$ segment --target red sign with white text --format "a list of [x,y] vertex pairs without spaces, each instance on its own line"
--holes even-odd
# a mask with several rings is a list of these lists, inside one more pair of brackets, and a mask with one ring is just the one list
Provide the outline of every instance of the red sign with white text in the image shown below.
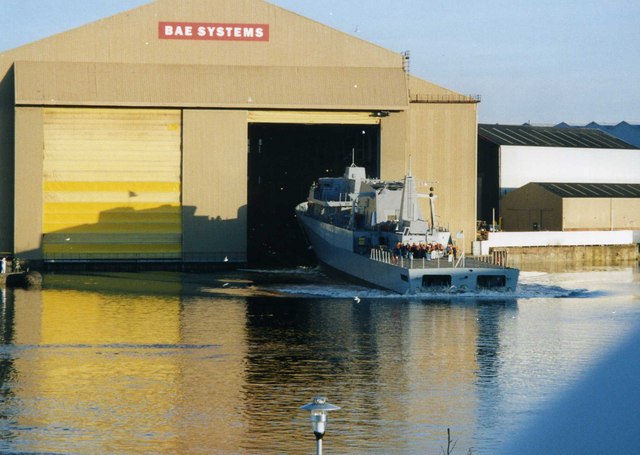
[[240,24],[218,23],[190,22],[159,22],[158,26],[159,39],[190,40],[208,40],[231,41],[269,41],[269,24]]

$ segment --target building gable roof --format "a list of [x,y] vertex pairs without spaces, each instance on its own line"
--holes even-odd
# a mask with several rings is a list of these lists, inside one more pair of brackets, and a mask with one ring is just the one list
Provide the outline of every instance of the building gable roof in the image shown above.
[[[363,109],[403,110],[408,106],[407,79],[402,55],[302,16],[262,0],[156,0],[141,6],[23,46],[0,54],[0,80],[13,65],[18,104],[48,104],[147,105],[152,94],[165,89],[161,104],[169,106],[192,106],[196,98],[202,100],[201,106],[272,108]],[[209,26],[226,30],[263,27],[268,38],[259,40],[201,38],[198,34],[202,28],[208,33]],[[176,27],[182,24],[181,35],[166,36],[166,23]],[[457,94],[426,82],[429,93]],[[104,76],[119,71],[109,81]],[[41,71],[46,71],[46,78],[38,77]],[[77,82],[77,89],[68,86]],[[186,28],[192,26],[187,37]],[[188,90],[180,97],[180,90]]]
[[627,149],[636,149],[636,147],[599,130],[583,128],[568,128],[542,127],[526,125],[501,125],[479,124],[478,129],[478,135],[482,138],[497,145],[518,146],[557,147],[582,148]]
[[[17,48],[0,53],[0,68],[15,61],[89,62],[106,63],[271,66],[386,67],[403,68],[403,58],[401,54],[335,29],[262,0],[156,0],[141,6]],[[268,28],[266,40],[216,39],[217,30],[210,39],[199,36],[200,26],[218,26],[223,32],[226,27],[263,25]],[[168,38],[163,32],[164,23],[192,25],[189,37],[184,29]]]
[[[261,81],[265,85],[273,83],[279,86],[293,81],[300,86],[302,76],[295,78],[295,72],[311,73],[315,76],[305,82],[307,93],[316,90],[312,108],[335,108],[335,102],[321,103],[316,100],[338,93],[331,84],[350,84],[350,95],[344,96],[346,89],[338,94],[345,100],[343,108],[366,109],[406,109],[408,102],[407,83],[414,84],[412,92],[423,96],[467,101],[467,97],[414,77],[407,78],[402,55],[302,16],[262,0],[155,0],[141,6],[43,39],[11,50],[0,52],[0,80],[14,64],[23,73],[30,61],[57,73],[51,75],[58,81],[70,81],[83,75],[70,75],[66,70],[84,65],[88,68],[112,68],[128,66],[125,70],[130,78],[135,79],[139,70],[147,76],[160,67],[179,66],[198,69],[200,73],[209,75],[214,68],[237,68],[236,74],[255,67],[254,79],[271,68],[278,68],[292,77]],[[165,23],[251,26],[267,26],[267,40],[201,39],[195,36],[203,25],[192,25],[192,36],[168,39],[162,30]],[[27,104],[43,101],[31,95],[46,88],[58,90],[53,96],[48,97],[46,103],[71,104],[71,97],[57,96],[62,88],[48,81],[47,87],[29,86],[28,81],[18,81],[21,96]],[[98,96],[101,88],[97,87],[86,100],[105,105],[117,105],[117,101]],[[238,101],[217,98],[215,105],[239,106]],[[235,92],[244,99],[256,99],[240,86]],[[123,96],[137,84],[124,83],[118,88]],[[279,103],[277,107],[300,105],[306,100],[299,98],[293,102]],[[231,78],[226,83],[232,92],[238,80]],[[195,78],[204,85],[211,84],[210,78]],[[89,72],[84,83],[89,88],[93,76]],[[274,103],[265,100],[260,107],[276,107]],[[171,80],[173,87],[181,80]],[[254,108],[256,103],[243,103]],[[398,89],[402,84],[402,94]]]
[[640,198],[640,184],[601,183],[555,183],[535,182],[531,184],[537,185],[552,193],[564,198]]

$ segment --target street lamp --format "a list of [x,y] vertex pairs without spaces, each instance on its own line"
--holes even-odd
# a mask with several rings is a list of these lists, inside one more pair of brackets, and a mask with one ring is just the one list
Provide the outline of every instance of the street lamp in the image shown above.
[[341,407],[327,403],[326,397],[322,397],[314,397],[312,402],[301,407],[301,409],[310,411],[311,415],[312,428],[317,442],[317,455],[322,455],[322,439],[324,435],[327,423],[328,411],[339,410]]

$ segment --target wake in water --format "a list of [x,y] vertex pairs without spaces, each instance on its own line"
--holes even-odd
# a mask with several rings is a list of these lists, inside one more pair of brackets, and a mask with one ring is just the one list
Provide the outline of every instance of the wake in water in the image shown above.
[[403,295],[388,291],[350,285],[333,284],[320,286],[310,284],[308,285],[294,285],[276,286],[270,289],[281,294],[299,297],[320,298],[332,298],[341,299],[345,298],[374,299],[388,298],[404,299],[408,298],[443,299],[472,299],[489,300],[549,298],[585,298],[594,297],[602,294],[591,292],[585,289],[567,289],[557,286],[538,284],[523,284],[518,286],[516,290],[511,292],[487,290],[475,291],[461,291],[456,289],[428,291],[412,294]]
[[[592,292],[582,288],[575,289],[562,287],[556,284],[545,282],[547,274],[541,273],[523,273],[522,278],[516,290],[510,292],[498,290],[465,291],[454,288],[443,290],[428,291],[406,295],[397,294],[391,291],[366,287],[328,278],[319,268],[308,268],[306,269],[267,270],[252,270],[247,272],[258,275],[276,276],[283,279],[270,283],[265,280],[257,280],[257,289],[284,297],[314,298],[357,299],[432,299],[445,300],[454,299],[493,300],[549,298],[588,298],[602,295],[602,292]],[[296,282],[287,282],[286,278],[296,276]]]

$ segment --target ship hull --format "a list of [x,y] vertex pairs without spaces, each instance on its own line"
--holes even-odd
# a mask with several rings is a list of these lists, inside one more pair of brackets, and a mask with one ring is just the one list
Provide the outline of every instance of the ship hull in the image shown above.
[[330,268],[376,287],[390,290],[402,294],[406,294],[442,290],[451,290],[472,291],[484,288],[514,290],[517,284],[519,271],[515,269],[476,263],[471,266],[466,262],[464,267],[456,267],[445,259],[435,260],[425,262],[404,260],[397,261],[385,258],[372,259],[371,257],[354,252],[355,240],[353,231],[329,224],[308,216],[301,204],[297,211],[297,218],[319,261]]

